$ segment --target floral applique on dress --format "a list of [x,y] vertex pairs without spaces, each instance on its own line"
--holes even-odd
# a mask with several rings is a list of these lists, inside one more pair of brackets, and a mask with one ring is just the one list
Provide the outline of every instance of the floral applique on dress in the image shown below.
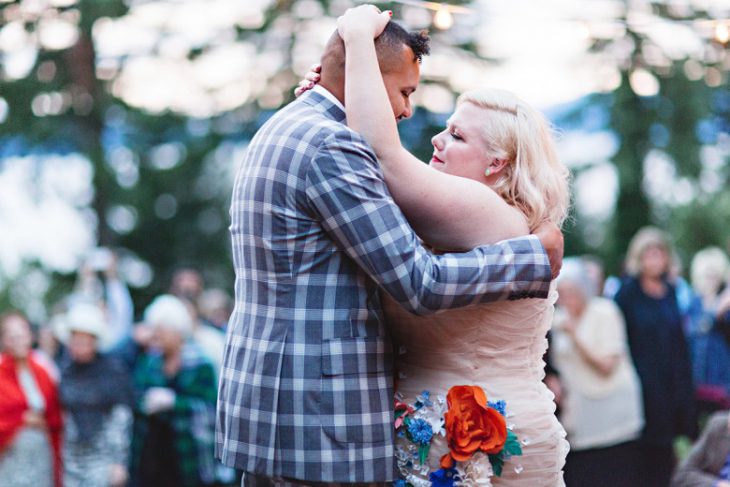
[[[396,434],[399,439],[406,439],[405,446],[401,440],[396,449],[397,466],[402,478],[395,482],[396,487],[465,486],[477,485],[490,486],[492,477],[501,475],[505,463],[512,457],[523,454],[520,443],[507,422],[506,403],[502,401],[490,402],[481,387],[468,385],[451,386],[445,398],[441,395],[432,399],[429,391],[423,391],[412,405],[404,402],[402,396],[396,395],[395,408],[395,424]],[[429,461],[429,454],[434,441],[445,441],[448,451],[439,458],[438,465],[433,465],[434,461]]]

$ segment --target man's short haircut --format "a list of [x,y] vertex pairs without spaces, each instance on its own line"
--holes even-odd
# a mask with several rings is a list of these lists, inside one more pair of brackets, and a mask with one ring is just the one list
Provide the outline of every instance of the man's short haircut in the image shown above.
[[[383,72],[399,68],[402,60],[401,55],[403,46],[407,46],[413,51],[415,59],[420,62],[424,56],[430,54],[430,39],[426,31],[414,32],[409,32],[394,21],[390,21],[382,33],[375,41],[375,46],[380,67]],[[336,30],[327,44],[322,59],[323,70],[330,70],[330,76],[344,78],[345,60],[345,51],[344,44]]]
[[381,35],[375,40],[376,48],[380,54],[384,49],[399,53],[401,45],[406,45],[412,49],[416,60],[422,61],[423,56],[429,55],[430,51],[430,39],[426,31],[414,32],[410,32],[394,21],[389,21]]

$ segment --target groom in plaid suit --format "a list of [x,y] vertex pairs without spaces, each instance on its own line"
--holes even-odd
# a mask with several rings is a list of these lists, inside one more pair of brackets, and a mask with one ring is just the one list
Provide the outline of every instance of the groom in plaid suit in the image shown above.
[[[230,322],[219,389],[217,427],[217,456],[227,465],[245,470],[243,485],[309,485],[343,483],[385,483],[394,479],[392,346],[381,308],[380,291],[387,292],[406,308],[419,314],[486,301],[547,296],[552,270],[544,247],[535,235],[456,254],[434,255],[424,249],[389,193],[376,157],[366,142],[344,124],[344,46],[335,33],[324,53],[321,84],[275,114],[254,136],[235,180],[231,210],[236,303]],[[421,34],[410,34],[391,21],[375,44],[395,118],[411,116],[409,96],[418,84],[420,57],[428,52],[428,38]]]

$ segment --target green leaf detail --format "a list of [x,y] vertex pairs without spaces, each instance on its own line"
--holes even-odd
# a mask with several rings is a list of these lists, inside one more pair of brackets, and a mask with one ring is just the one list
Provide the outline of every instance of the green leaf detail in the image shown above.
[[506,440],[502,450],[496,454],[489,454],[488,457],[495,475],[500,477],[502,473],[505,461],[511,458],[509,457],[522,455],[522,448],[517,436],[513,432],[508,430]]
[[502,459],[500,454],[489,454],[488,457],[495,475],[501,477],[502,472],[504,463],[504,460]]
[[522,450],[521,445],[516,435],[512,431],[508,431],[508,433],[506,441],[502,451],[500,452],[500,456],[507,458],[517,455],[522,455]]
[[428,445],[419,445],[419,450],[418,448],[419,455],[419,459],[420,465],[424,465],[425,464],[428,457],[429,452],[430,448],[430,444],[426,444]]

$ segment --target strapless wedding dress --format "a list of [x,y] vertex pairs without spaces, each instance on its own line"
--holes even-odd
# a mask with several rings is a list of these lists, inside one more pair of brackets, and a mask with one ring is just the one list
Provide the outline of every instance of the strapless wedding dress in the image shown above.
[[[429,391],[431,401],[442,401],[450,387],[457,385],[477,385],[483,388],[489,401],[506,400],[506,420],[508,427],[518,436],[523,454],[509,458],[505,463],[501,477],[493,476],[488,480],[471,478],[466,484],[502,486],[553,487],[564,485],[562,471],[569,447],[565,437],[565,431],[556,418],[553,395],[542,382],[544,375],[544,354],[547,348],[546,334],[551,325],[557,293],[553,283],[548,299],[526,299],[493,303],[446,311],[422,317],[411,314],[389,299],[383,300],[390,329],[400,345],[397,363],[396,396],[411,405],[424,390]],[[448,450],[444,436],[434,435],[426,466],[418,473],[418,464],[407,470],[412,484],[428,485],[428,471],[439,470],[439,460]],[[396,448],[401,457],[414,448],[402,434],[396,438]]]

